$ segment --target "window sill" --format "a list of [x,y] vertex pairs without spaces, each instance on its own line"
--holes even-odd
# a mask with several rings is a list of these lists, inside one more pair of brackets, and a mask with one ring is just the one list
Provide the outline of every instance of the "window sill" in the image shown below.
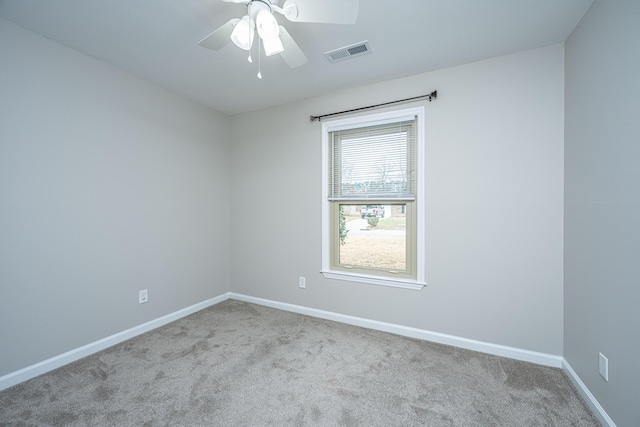
[[364,283],[376,285],[393,287],[414,290],[422,290],[427,284],[423,282],[419,282],[415,280],[386,278],[378,276],[370,276],[345,272],[331,271],[322,270],[321,272],[325,278]]

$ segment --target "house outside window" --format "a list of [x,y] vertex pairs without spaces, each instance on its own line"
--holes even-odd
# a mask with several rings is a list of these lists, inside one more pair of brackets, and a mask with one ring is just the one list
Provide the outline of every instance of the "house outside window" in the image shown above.
[[417,107],[388,112],[341,119],[324,122],[322,127],[323,159],[323,224],[322,273],[328,278],[421,290],[425,284],[424,253],[424,107]]

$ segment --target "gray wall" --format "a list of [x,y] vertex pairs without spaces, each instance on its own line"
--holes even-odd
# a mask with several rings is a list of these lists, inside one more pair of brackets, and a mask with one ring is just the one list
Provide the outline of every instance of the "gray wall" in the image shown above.
[[[231,290],[248,295],[556,355],[562,355],[563,203],[563,84],[564,68],[562,44],[335,93],[304,101],[231,117],[232,144],[231,149]],[[323,113],[419,95],[437,89],[440,97],[427,105],[426,202],[427,288],[416,291],[325,279],[321,275],[321,124],[309,122],[309,115]],[[307,276],[307,289],[298,289],[298,276]]]
[[[596,0],[566,43],[565,260],[565,346],[564,357],[618,426],[638,425],[640,418],[640,370],[637,363],[640,350],[640,282],[640,121],[640,2],[635,0],[621,1],[606,1]],[[598,374],[598,352],[609,358],[609,381],[605,382]]]
[[[113,67],[66,48],[0,18],[0,376],[210,298],[228,291],[228,154],[229,131],[227,117],[184,100]],[[150,303],[137,304],[138,290],[148,288]]]

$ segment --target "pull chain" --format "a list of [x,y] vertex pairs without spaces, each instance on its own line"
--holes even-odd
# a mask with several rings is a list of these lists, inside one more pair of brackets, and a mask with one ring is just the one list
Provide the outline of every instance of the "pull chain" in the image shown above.
[[261,39],[262,38],[258,37],[259,42],[258,45],[258,72],[257,77],[258,79],[262,79],[261,68]]

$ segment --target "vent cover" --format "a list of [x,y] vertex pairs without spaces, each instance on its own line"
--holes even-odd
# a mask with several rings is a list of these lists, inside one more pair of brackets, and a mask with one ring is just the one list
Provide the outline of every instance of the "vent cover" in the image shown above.
[[325,57],[332,63],[359,56],[366,54],[371,53],[371,49],[368,41],[365,41],[354,44],[330,51],[324,53]]

